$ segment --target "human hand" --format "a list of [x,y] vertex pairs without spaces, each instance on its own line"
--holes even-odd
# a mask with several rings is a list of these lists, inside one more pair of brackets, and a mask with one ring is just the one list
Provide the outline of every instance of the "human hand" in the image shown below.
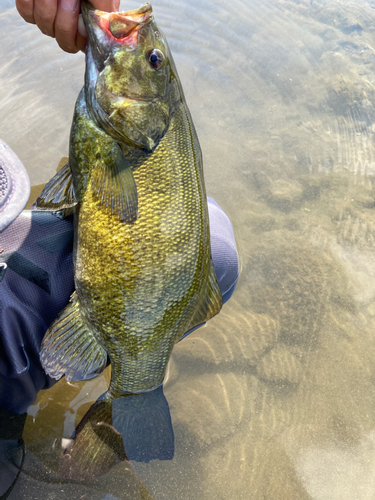
[[[80,5],[80,0],[16,0],[16,8],[25,21],[29,23],[36,24],[43,33],[49,36],[54,37],[61,48],[66,52],[75,53],[79,50],[83,51],[86,45],[86,35],[82,18],[79,23]],[[108,12],[118,11],[120,0],[91,0],[92,5],[97,9]]]

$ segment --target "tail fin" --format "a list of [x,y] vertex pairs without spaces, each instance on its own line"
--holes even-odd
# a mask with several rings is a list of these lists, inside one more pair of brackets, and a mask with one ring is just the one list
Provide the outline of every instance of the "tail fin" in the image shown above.
[[174,436],[171,418],[168,403],[164,395],[162,385],[155,390],[145,393],[115,399],[112,403],[112,410],[113,424],[117,431],[121,433],[125,449],[129,459],[139,462],[148,462],[152,460],[171,460],[174,455]]

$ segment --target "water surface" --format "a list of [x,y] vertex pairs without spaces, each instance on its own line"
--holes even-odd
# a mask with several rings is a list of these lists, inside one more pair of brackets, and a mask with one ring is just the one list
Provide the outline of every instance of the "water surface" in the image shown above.
[[[263,499],[284,500],[375,500],[375,185],[375,109],[375,2],[362,0],[255,0],[224,2],[159,0],[153,4],[157,21],[169,41],[203,150],[207,191],[225,210],[234,225],[241,261],[241,273],[237,291],[218,316],[175,347],[164,392],[170,406],[175,438],[174,460],[132,461],[133,471],[118,464],[92,486],[73,487],[59,478],[60,449],[90,406],[107,387],[108,373],[90,382],[69,385],[63,380],[48,391],[42,391],[29,413],[24,434],[30,477],[20,478],[22,498],[131,498],[131,485],[136,473],[155,499],[202,500]],[[84,56],[64,54],[55,43],[21,20],[10,1],[5,1],[1,11],[0,70],[0,135],[24,162],[33,184],[43,182],[52,176],[61,157],[66,155],[74,102],[83,83]],[[134,0],[121,4],[125,10],[139,6]]]

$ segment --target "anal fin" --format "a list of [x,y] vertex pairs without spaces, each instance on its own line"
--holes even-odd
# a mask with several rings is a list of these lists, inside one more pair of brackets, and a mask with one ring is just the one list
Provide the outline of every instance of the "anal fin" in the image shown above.
[[107,353],[98,343],[94,336],[84,324],[80,315],[78,299],[75,292],[69,304],[63,310],[47,331],[43,340],[40,353],[40,359],[43,367],[49,376],[58,380],[64,375],[67,381],[74,380],[87,380],[96,377],[104,370],[107,360]]
[[222,294],[221,294],[212,260],[210,260],[210,270],[206,286],[204,290],[202,290],[200,300],[197,305],[195,313],[190,322],[187,331],[181,339],[187,336],[193,328],[194,329],[199,325],[201,325],[217,314],[218,314],[222,306]]

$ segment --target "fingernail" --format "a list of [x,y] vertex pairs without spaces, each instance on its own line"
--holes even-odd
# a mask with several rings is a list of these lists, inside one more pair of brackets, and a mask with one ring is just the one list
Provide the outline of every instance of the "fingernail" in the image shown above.
[[78,4],[79,0],[61,0],[61,7],[65,10],[70,11],[74,11],[78,9]]
[[87,37],[87,33],[86,29],[82,15],[83,14],[80,14],[78,20],[78,31],[82,36]]

